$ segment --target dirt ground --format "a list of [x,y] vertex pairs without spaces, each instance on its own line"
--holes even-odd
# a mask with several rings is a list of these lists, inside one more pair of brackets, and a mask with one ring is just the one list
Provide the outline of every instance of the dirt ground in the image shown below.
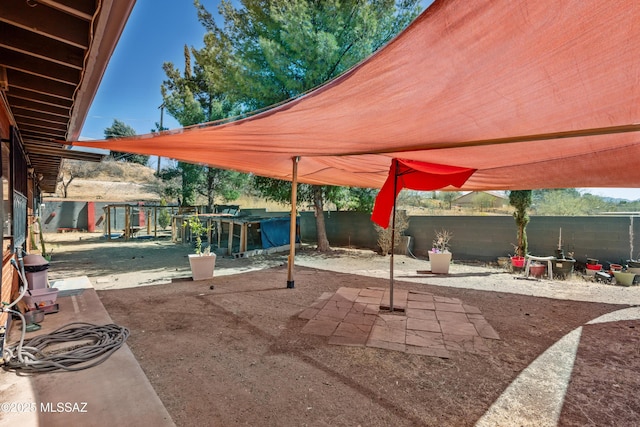
[[[361,426],[462,426],[475,424],[527,366],[569,332],[582,327],[573,369],[557,424],[564,426],[640,425],[640,402],[635,396],[640,388],[640,320],[627,320],[586,325],[590,320],[640,302],[640,289],[589,283],[579,278],[571,281],[522,280],[496,267],[454,263],[449,276],[419,275],[417,270],[428,270],[428,262],[396,255],[396,289],[414,290],[462,300],[464,304],[476,306],[501,339],[485,341],[488,353],[453,351],[447,359],[374,348],[330,345],[325,337],[301,333],[307,321],[297,316],[325,292],[334,292],[341,287],[388,287],[389,260],[369,251],[339,250],[321,256],[310,249],[301,249],[295,273],[295,289],[287,289],[286,253],[246,259],[219,257],[213,281],[190,282],[187,257],[191,248],[166,241],[107,242],[95,235],[71,233],[46,237],[55,249],[49,275],[50,280],[87,275],[115,323],[131,329],[128,344],[177,425]],[[517,425],[541,425],[535,418],[525,422],[518,418]]]

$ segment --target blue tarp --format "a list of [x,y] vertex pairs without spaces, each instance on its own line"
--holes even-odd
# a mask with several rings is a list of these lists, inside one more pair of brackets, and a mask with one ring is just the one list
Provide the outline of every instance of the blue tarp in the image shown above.
[[[288,245],[290,242],[290,218],[268,218],[260,221],[260,228],[262,244],[262,248],[267,248]],[[299,232],[296,230],[296,243],[300,242]],[[298,231],[299,225],[299,218],[296,218],[296,228]]]

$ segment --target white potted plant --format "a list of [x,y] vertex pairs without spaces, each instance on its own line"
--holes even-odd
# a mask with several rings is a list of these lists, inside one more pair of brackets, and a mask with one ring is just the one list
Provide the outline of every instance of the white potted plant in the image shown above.
[[195,238],[195,254],[189,254],[189,261],[192,273],[193,281],[211,279],[213,276],[215,265],[216,257],[215,253],[210,253],[210,249],[208,246],[203,252],[202,247],[202,236],[209,230],[201,221],[198,215],[186,217],[183,227],[188,227]]
[[448,274],[450,264],[452,257],[452,253],[450,252],[449,243],[453,233],[443,229],[435,232],[436,237],[433,241],[433,246],[431,251],[428,251],[430,264],[431,264],[431,272],[438,274]]

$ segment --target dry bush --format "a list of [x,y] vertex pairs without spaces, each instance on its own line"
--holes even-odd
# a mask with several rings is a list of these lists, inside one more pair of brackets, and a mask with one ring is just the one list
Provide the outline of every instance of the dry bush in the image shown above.
[[[377,242],[383,255],[386,255],[390,253],[392,248],[392,222],[390,221],[389,225],[386,229],[374,224],[374,226],[378,234],[378,238]],[[404,232],[409,228],[409,219],[406,211],[396,211],[395,230],[395,242],[394,247],[399,247],[402,243],[402,237],[404,236]]]

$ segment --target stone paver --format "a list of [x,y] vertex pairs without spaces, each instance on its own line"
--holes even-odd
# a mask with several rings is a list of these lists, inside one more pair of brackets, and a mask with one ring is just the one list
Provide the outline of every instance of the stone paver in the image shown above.
[[337,327],[340,322],[336,321],[326,320],[321,320],[311,319],[305,326],[302,330],[302,333],[324,336],[331,336]]
[[429,320],[413,318],[408,318],[407,321],[406,328],[409,330],[418,330],[423,331],[436,332],[440,333],[442,330],[440,324],[437,320]]
[[490,352],[483,339],[499,339],[499,335],[484,318],[480,310],[476,307],[464,304],[460,299],[441,297],[425,292],[394,290],[394,312],[389,312],[389,291],[382,288],[369,288],[363,289],[341,287],[333,294],[323,293],[319,299],[300,313],[299,317],[308,321],[301,333],[320,335],[329,337],[329,344],[352,346],[365,346],[449,359],[451,351],[461,351],[479,354],[485,354]]
[[466,314],[462,313],[443,311],[436,311],[436,316],[438,321],[442,321],[455,322],[461,323],[470,322]]
[[435,309],[439,311],[454,312],[461,313],[465,313],[465,309],[461,303],[454,303],[440,302],[436,301],[435,304]]
[[407,302],[407,308],[412,309],[414,309],[435,310],[435,303],[432,301],[411,301],[411,300]]
[[413,309],[409,308],[406,312],[407,317],[410,318],[427,320],[438,321],[435,310]]
[[434,302],[434,297],[433,295],[429,293],[417,292],[410,292],[408,296],[408,300],[411,301],[419,301]]
[[308,320],[312,319],[317,315],[320,310],[315,308],[310,307],[310,308],[305,309],[299,316],[299,318]]
[[479,334],[473,324],[469,322],[464,323],[456,322],[441,321],[440,324],[443,334],[461,335],[468,336],[475,336]]
[[486,320],[482,319],[473,319],[469,319],[475,327],[481,337],[489,339],[494,339],[498,340],[499,336],[497,333],[490,325]]
[[418,331],[412,330],[408,330],[406,336],[406,344],[409,345],[423,347],[438,348],[444,350],[446,349],[444,342],[444,339],[442,334],[438,332]]

